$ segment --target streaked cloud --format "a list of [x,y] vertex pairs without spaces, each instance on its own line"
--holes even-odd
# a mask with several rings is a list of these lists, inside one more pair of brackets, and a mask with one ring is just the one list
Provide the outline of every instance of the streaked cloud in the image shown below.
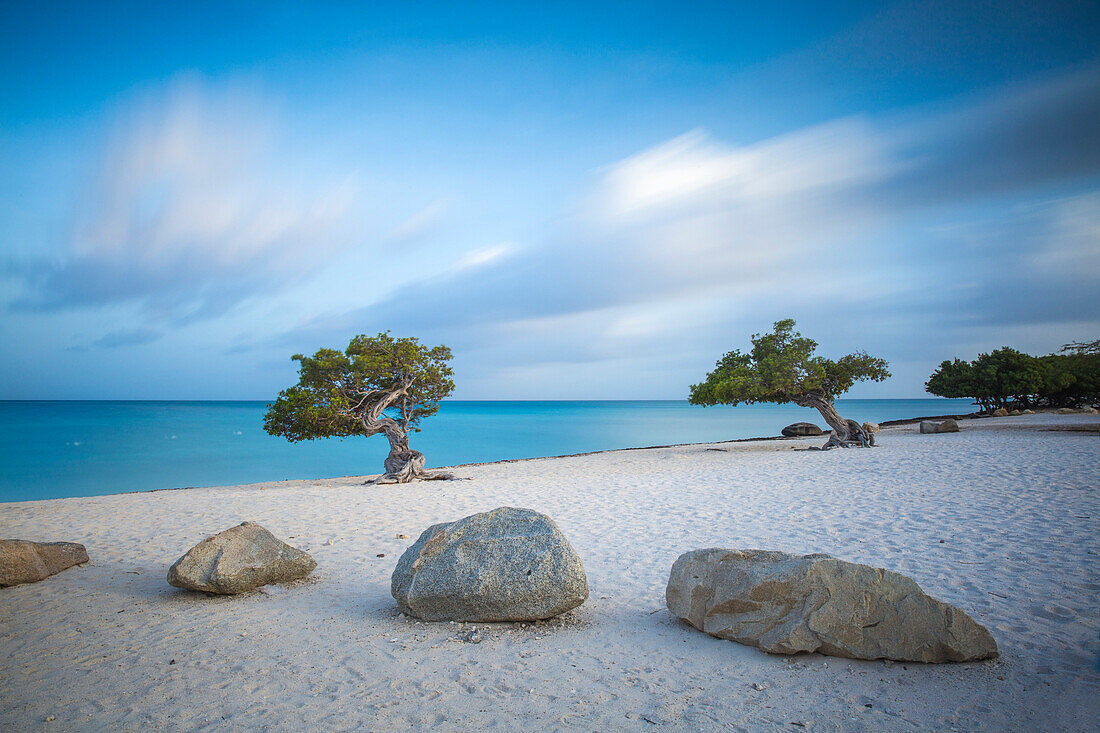
[[163,335],[160,331],[148,328],[138,328],[117,331],[113,331],[96,340],[92,345],[104,348],[117,348],[142,344],[157,340]]
[[422,238],[438,228],[442,223],[450,208],[450,204],[447,199],[441,198],[433,201],[391,229],[386,235],[388,240],[398,243],[409,243]]
[[723,352],[780,317],[792,316],[832,354],[863,347],[894,360],[900,376],[878,395],[918,394],[930,362],[1008,343],[1036,350],[1100,333],[1100,126],[1100,70],[1095,52],[1100,9],[1080,2],[961,4],[935,1],[824,9],[807,3],[792,24],[790,9],[686,14],[676,7],[627,22],[582,23],[568,10],[505,18],[488,9],[463,11],[462,32],[423,25],[413,9],[360,15],[309,13],[331,33],[301,33],[299,14],[273,22],[288,33],[270,33],[242,17],[200,45],[151,6],[140,43],[96,44],[119,20],[92,12],[64,34],[41,13],[13,47],[0,138],[0,335],[14,350],[0,377],[8,396],[270,396],[293,376],[288,354],[344,344],[351,334],[388,329],[454,347],[461,397],[679,397]]
[[55,256],[16,265],[27,286],[11,306],[17,309],[44,311],[137,302],[150,317],[164,322],[181,322],[215,315],[258,293],[266,293],[302,278],[351,241],[346,222],[357,188],[352,174],[315,183],[304,179],[295,162],[284,155],[275,106],[246,88],[220,87],[215,91],[199,82],[183,80],[163,92],[125,109],[107,143],[97,174],[77,195],[77,206],[66,248]]
[[496,245],[476,249],[465,253],[459,259],[452,267],[452,271],[465,271],[481,267],[509,256],[518,250],[518,246],[511,243],[503,243]]
[[[827,324],[835,342],[887,347],[921,330],[927,339],[938,326],[913,315],[938,313],[955,327],[1001,322],[1003,312],[1030,321],[1096,318],[1100,284],[1095,266],[1097,214],[1094,192],[1062,199],[1060,190],[1100,178],[1100,127],[1089,124],[1093,99],[1100,97],[1100,73],[1094,68],[931,113],[911,113],[905,120],[842,119],[741,146],[696,129],[599,170],[577,214],[563,220],[540,241],[500,259],[475,252],[466,256],[480,265],[401,287],[371,306],[319,320],[282,336],[282,341],[340,341],[347,331],[398,330],[441,340],[467,352],[484,351],[499,369],[519,369],[547,363],[587,363],[593,369],[637,353],[662,362],[728,347],[726,331],[760,329],[776,318],[794,314],[810,324]],[[1014,292],[1027,293],[1027,306],[1003,303]],[[971,273],[986,269],[977,289],[966,284]],[[904,326],[896,322],[897,303],[905,303]],[[1006,202],[1008,194],[1023,195],[1030,204]],[[969,233],[942,225],[963,220]],[[1003,269],[1001,278],[989,277],[991,265]]]

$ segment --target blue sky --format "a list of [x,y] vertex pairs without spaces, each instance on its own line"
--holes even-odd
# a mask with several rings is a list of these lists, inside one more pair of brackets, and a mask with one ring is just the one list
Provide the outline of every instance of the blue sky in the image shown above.
[[0,4],[0,399],[267,399],[295,380],[290,354],[346,345],[351,335],[386,330],[453,347],[458,399],[681,399],[722,354],[782,317],[793,317],[828,356],[863,348],[892,362],[894,379],[853,389],[852,397],[916,397],[937,362],[1009,344],[1040,354],[1100,332],[1100,5],[1052,2],[751,3],[509,4],[189,4],[171,10],[147,3]]

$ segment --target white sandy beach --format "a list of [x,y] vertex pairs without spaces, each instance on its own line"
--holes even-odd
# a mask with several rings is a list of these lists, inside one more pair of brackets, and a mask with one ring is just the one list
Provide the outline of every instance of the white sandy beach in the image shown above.
[[[1033,416],[962,421],[959,434],[918,435],[915,425],[884,430],[877,450],[797,451],[824,439],[699,445],[459,467],[460,481],[367,487],[354,478],[166,491],[0,505],[0,537],[82,542],[92,561],[35,584],[0,589],[0,729],[7,730],[798,730],[1093,730],[1100,713],[1100,437],[1095,433],[1043,429],[1099,424],[1097,416]],[[706,636],[671,617],[663,601],[671,563],[685,550],[712,546],[824,553],[905,573],[935,597],[957,605],[993,631],[1002,657],[977,664],[933,666],[848,660],[815,655],[785,658]],[[525,628],[483,624],[483,644],[455,640],[470,625],[422,623],[397,616],[389,578],[399,555],[428,525],[504,505],[527,507],[551,515],[583,558],[592,595],[582,607],[558,619]],[[238,597],[212,597],[171,588],[164,579],[168,566],[201,538],[246,520],[258,522],[319,561],[311,579]]]

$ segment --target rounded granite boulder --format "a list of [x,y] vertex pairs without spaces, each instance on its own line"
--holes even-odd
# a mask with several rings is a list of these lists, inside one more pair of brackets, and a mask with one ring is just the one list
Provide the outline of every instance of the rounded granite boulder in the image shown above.
[[583,563],[551,518],[529,509],[502,507],[452,522],[432,525],[403,553],[392,575],[391,592],[403,613],[428,621],[532,621],[550,618],[579,606],[588,598],[588,588]]
[[207,538],[192,548],[172,565],[167,574],[168,583],[174,587],[219,594],[239,594],[267,584],[290,581],[307,576],[316,568],[316,562],[307,553],[283,543],[262,526],[248,521]]

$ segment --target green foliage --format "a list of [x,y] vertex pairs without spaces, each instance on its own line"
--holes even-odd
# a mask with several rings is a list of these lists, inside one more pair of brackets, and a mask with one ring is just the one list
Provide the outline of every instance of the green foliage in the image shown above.
[[926,383],[926,390],[932,394],[945,397],[972,398],[986,410],[1001,408],[1036,406],[1070,406],[1098,401],[1100,395],[1100,341],[1066,345],[1062,350],[1072,352],[1037,357],[1006,347],[982,354],[970,363],[957,359],[942,362]]
[[344,352],[321,348],[311,357],[298,354],[291,357],[300,363],[298,384],[282,391],[265,415],[264,428],[269,434],[282,436],[293,442],[325,437],[344,437],[379,432],[370,428],[371,416],[376,418],[383,414],[378,408],[385,405],[385,415],[394,419],[402,432],[416,431],[421,420],[436,413],[439,401],[454,391],[453,370],[447,365],[452,353],[445,345],[428,349],[415,338],[395,338],[387,332],[371,337],[360,335],[353,338]]
[[958,398],[975,397],[977,393],[974,381],[974,369],[970,363],[956,358],[951,361],[944,360],[926,383],[926,391],[938,396],[949,398]]
[[775,322],[773,333],[752,335],[752,350],[745,354],[736,349],[724,355],[702,383],[691,386],[689,400],[690,404],[705,405],[768,402],[781,403],[797,401],[809,394],[831,401],[848,390],[855,382],[865,380],[882,381],[890,376],[885,360],[859,352],[845,356],[836,361],[813,355],[818,343],[794,331],[795,320],[787,319]]
[[1082,350],[1074,353],[1049,355],[1038,358],[1043,376],[1043,387],[1039,396],[1041,401],[1052,406],[1074,406],[1100,403],[1100,351]]
[[1004,347],[987,354],[981,355],[974,365],[974,377],[979,393],[978,397],[990,400],[999,400],[1001,404],[1027,404],[1032,396],[1038,394],[1043,388],[1042,374],[1038,362],[1034,357],[1008,347]]

